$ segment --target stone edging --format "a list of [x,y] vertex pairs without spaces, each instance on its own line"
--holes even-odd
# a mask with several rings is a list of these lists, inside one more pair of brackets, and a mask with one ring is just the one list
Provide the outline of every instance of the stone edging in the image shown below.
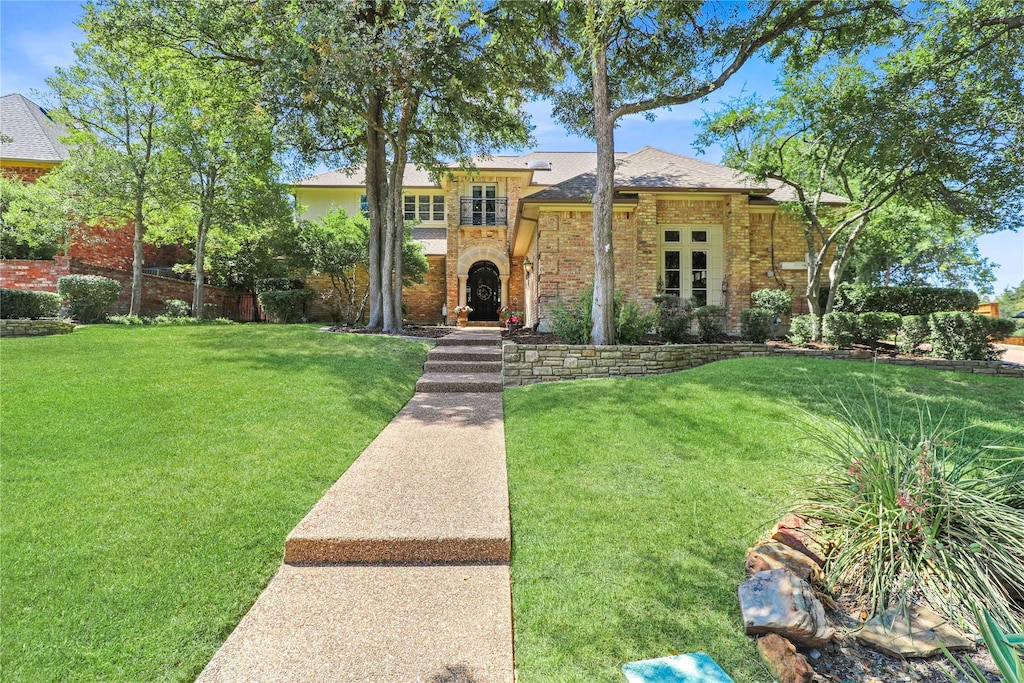
[[502,348],[502,385],[507,388],[548,381],[626,376],[646,376],[664,374],[692,368],[712,362],[739,357],[807,357],[875,362],[898,365],[923,367],[931,369],[1024,378],[1024,367],[1005,364],[1000,361],[958,361],[930,358],[902,358],[876,357],[868,350],[834,350],[781,348],[764,344],[700,344],[653,346],[607,346],[548,344],[520,344],[505,342]]
[[72,332],[75,326],[73,323],[51,319],[0,319],[0,337],[44,336],[48,335],[67,334]]

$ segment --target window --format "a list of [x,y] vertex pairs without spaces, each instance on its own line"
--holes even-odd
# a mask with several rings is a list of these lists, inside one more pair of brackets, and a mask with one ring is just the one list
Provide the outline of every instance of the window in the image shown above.
[[359,196],[359,205],[360,211],[364,216],[368,216],[368,202],[367,195],[364,194]]
[[403,210],[405,220],[426,222],[433,221],[445,221],[444,195],[405,195]]
[[492,184],[475,184],[471,186],[472,204],[472,225],[495,225],[497,221],[497,204],[496,200],[497,186]]

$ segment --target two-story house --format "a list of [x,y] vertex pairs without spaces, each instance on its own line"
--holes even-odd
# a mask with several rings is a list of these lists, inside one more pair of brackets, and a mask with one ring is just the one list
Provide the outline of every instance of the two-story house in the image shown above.
[[[409,167],[404,180],[406,220],[418,222],[412,235],[422,243],[430,268],[425,283],[405,290],[409,321],[428,323],[440,321],[443,311],[465,303],[473,308],[470,320],[495,321],[503,304],[524,312],[527,324],[546,329],[554,301],[576,297],[593,279],[592,204],[597,154],[584,152],[536,152],[515,156],[497,156],[480,160],[474,172],[456,170],[436,183],[425,172]],[[779,204],[792,196],[777,184],[758,182],[729,168],[647,147],[636,152],[617,154],[614,236],[616,286],[626,297],[649,307],[657,292],[673,293],[701,304],[715,304],[727,308],[727,331],[738,332],[740,310],[750,306],[750,292],[764,287],[785,288],[799,294],[805,285],[807,247],[802,223]],[[339,205],[352,214],[366,207],[363,171],[358,169],[323,173],[297,182],[292,189],[307,218],[314,218]],[[843,204],[845,199],[831,195],[822,198],[826,203]]]

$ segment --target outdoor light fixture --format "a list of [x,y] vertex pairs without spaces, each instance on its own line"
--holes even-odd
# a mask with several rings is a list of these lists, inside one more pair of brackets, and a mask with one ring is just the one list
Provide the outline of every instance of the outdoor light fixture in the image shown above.
[[533,264],[528,257],[524,259],[522,264],[524,271],[527,275],[531,274],[533,270]]

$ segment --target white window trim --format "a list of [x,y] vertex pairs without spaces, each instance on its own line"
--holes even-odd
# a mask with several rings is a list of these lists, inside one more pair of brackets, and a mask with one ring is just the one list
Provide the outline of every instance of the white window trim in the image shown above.
[[[659,224],[658,229],[658,277],[663,287],[667,288],[665,264],[665,252],[680,251],[680,290],[679,295],[681,299],[693,299],[692,280],[692,251],[708,251],[708,280],[707,291],[708,305],[723,305],[724,299],[722,288],[725,273],[724,252],[724,229],[722,225],[695,224],[683,224],[675,225]],[[691,231],[705,231],[708,237],[707,242],[692,242]],[[665,231],[678,230],[681,238],[679,242],[665,242]]]

